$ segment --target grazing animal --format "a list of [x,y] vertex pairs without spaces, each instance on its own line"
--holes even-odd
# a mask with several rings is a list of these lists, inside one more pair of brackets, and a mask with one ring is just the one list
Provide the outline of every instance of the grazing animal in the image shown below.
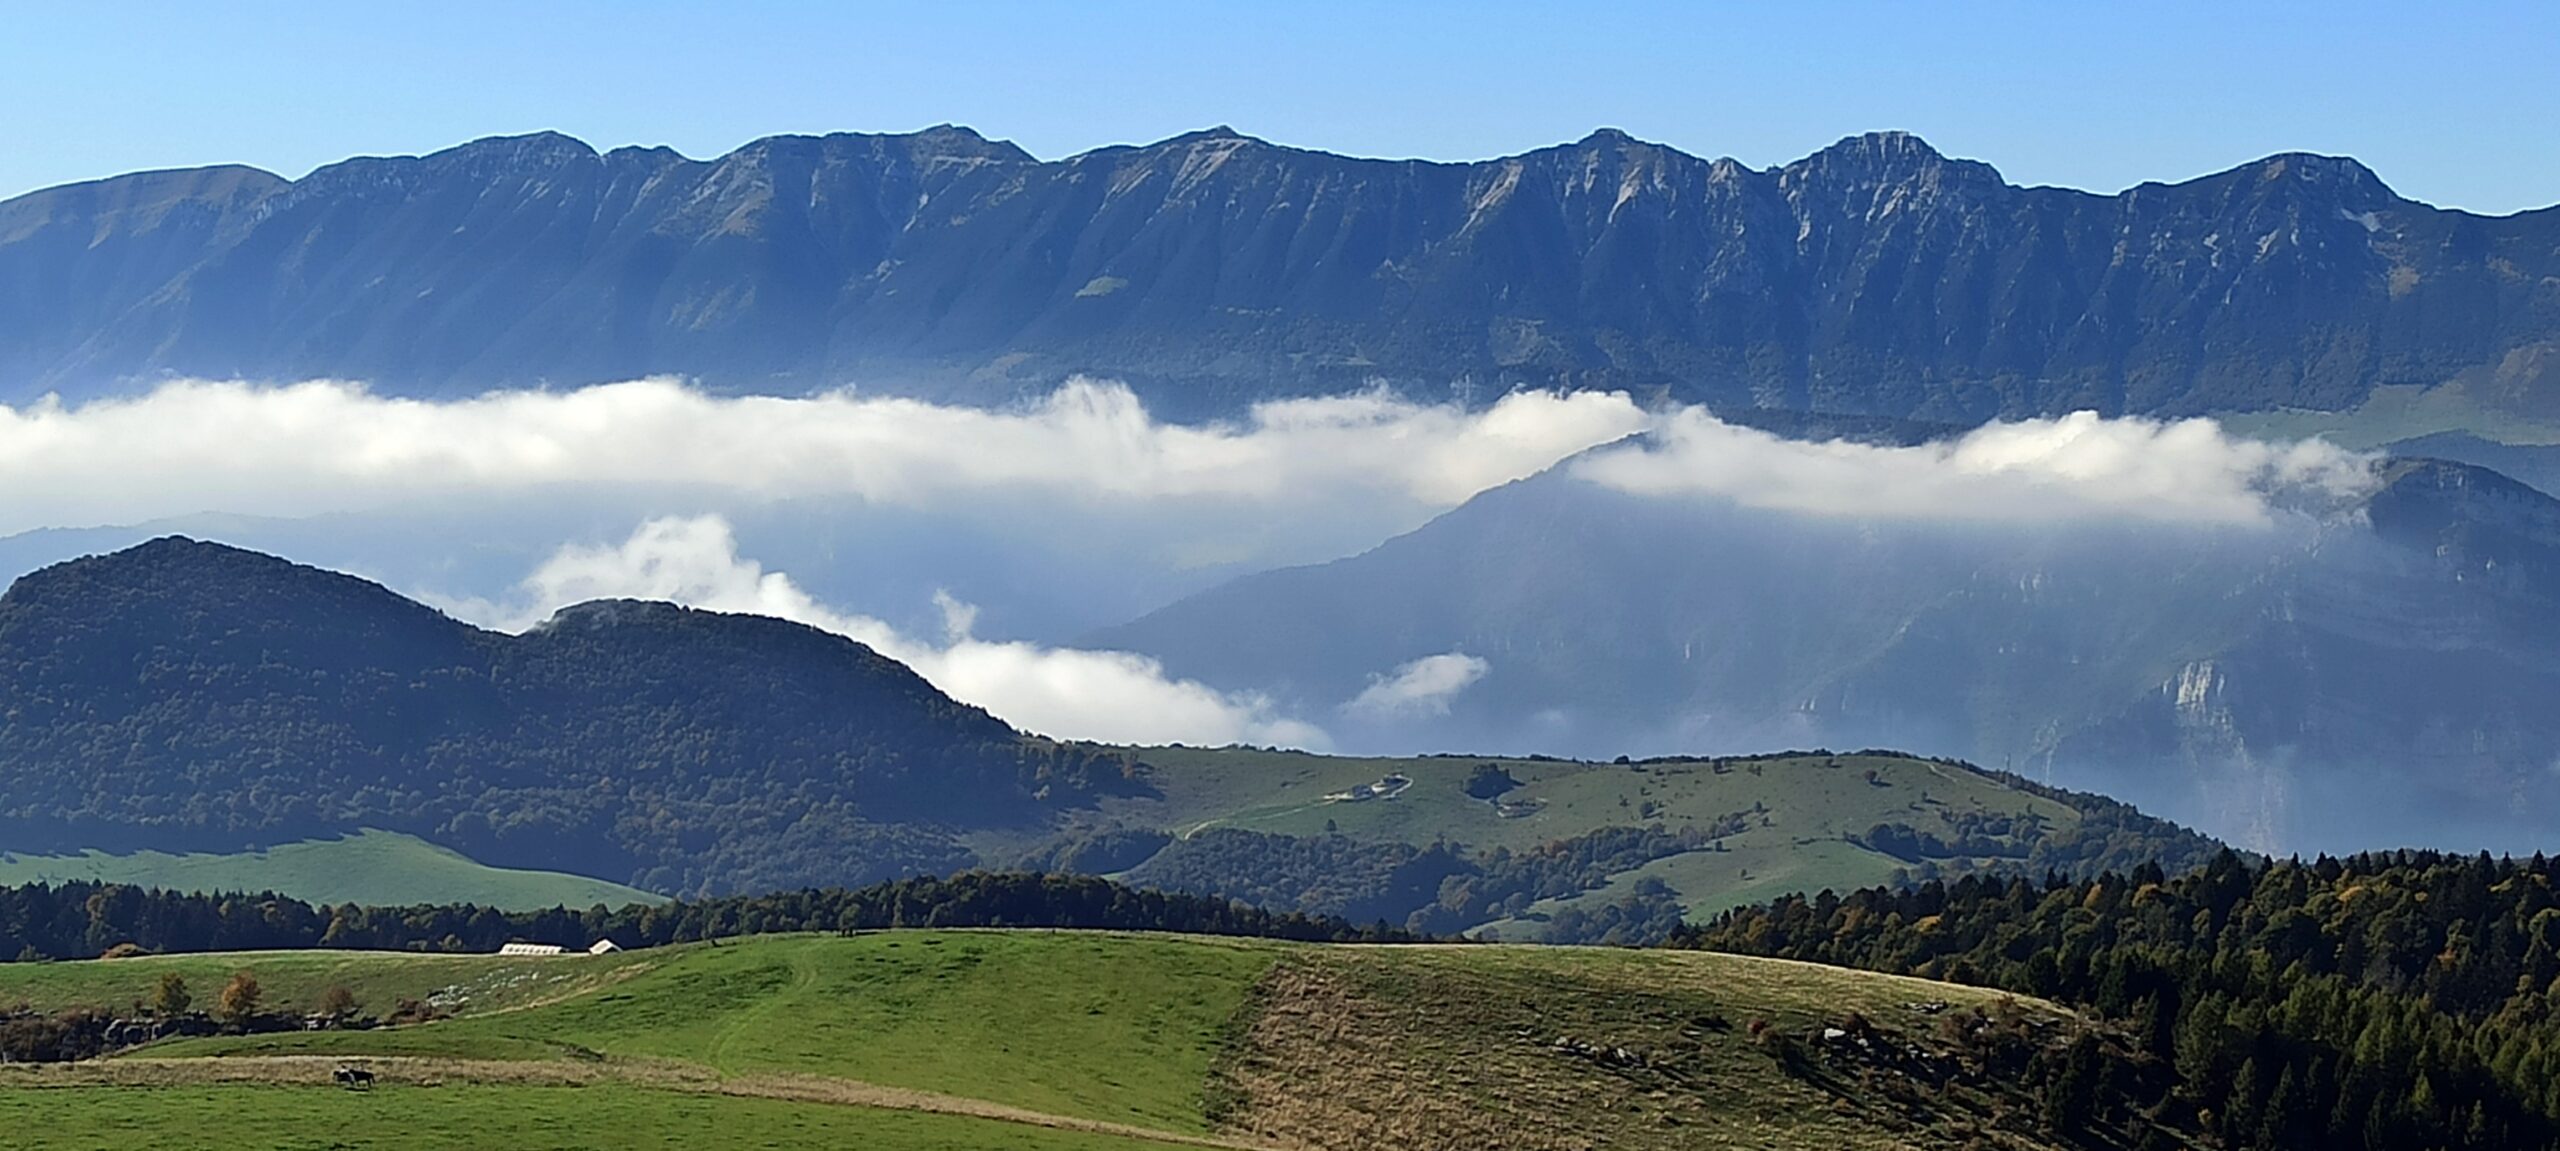
[[334,1079],[337,1084],[352,1090],[370,1090],[375,1082],[375,1073],[367,1069],[348,1067],[339,1067],[334,1074]]

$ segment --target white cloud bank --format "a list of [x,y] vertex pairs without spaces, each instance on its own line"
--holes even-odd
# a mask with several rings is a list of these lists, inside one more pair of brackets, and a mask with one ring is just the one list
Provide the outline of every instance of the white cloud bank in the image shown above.
[[[1185,547],[1247,563],[1266,550],[1256,537],[1316,532],[1309,525],[1353,517],[1394,532],[1485,490],[1643,431],[1645,440],[1597,451],[1575,467],[1583,478],[1635,494],[1719,494],[1756,507],[1828,515],[2030,521],[2098,515],[2210,523],[2256,522],[2280,488],[2351,492],[2368,479],[2367,459],[2320,442],[2272,444],[2230,437],[2209,420],[2103,419],[2091,413],[1987,426],[1951,441],[1911,448],[1792,441],[1720,421],[1700,407],[1647,413],[1623,393],[1514,393],[1483,409],[1410,403],[1382,392],[1264,402],[1239,421],[1187,426],[1157,421],[1125,386],[1077,379],[1038,403],[998,411],[839,392],[803,397],[714,396],[672,380],[653,379],[553,392],[515,391],[441,402],[379,396],[355,384],[322,381],[280,386],[178,380],[138,397],[0,408],[0,534],[34,527],[129,523],[204,511],[291,517],[437,499],[527,500],[571,492],[691,493],[691,511],[733,507],[740,501],[843,498],[932,510],[1018,504],[1095,515],[1189,515]],[[1250,533],[1244,542],[1205,539],[1203,515]]]
[[1455,697],[1490,672],[1490,663],[1484,659],[1452,651],[1411,661],[1384,675],[1375,677],[1368,687],[1343,707],[1346,713],[1372,720],[1446,715]]
[[1330,741],[1320,728],[1281,716],[1259,695],[1220,692],[1196,682],[1169,678],[1155,660],[1122,652],[1076,650],[978,639],[971,634],[975,609],[942,596],[945,634],[935,639],[906,635],[876,619],[837,611],[815,600],[783,572],[769,572],[739,553],[730,525],[719,517],[652,519],[618,546],[565,546],[528,576],[511,604],[474,601],[444,604],[455,615],[518,632],[538,623],[560,607],[604,597],[664,600],[705,609],[780,617],[847,636],[907,665],[953,698],[981,706],[1015,726],[1057,737],[1140,744],[1178,742],[1202,745],[1245,743],[1326,749]]
[[1793,441],[1721,422],[1701,408],[1670,413],[1646,440],[1593,453],[1573,465],[1576,476],[1635,495],[1719,495],[1749,507],[1825,516],[2022,523],[2109,518],[2220,525],[2255,525],[2269,522],[2272,502],[2330,503],[2362,494],[2373,485],[2372,458],[2320,441],[2273,443],[2230,437],[2212,420],[2105,419],[2089,412],[1982,427],[1955,439],[1913,447]]
[[138,397],[0,408],[0,530],[134,521],[206,511],[285,516],[356,510],[422,496],[518,495],[569,486],[705,490],[753,499],[844,497],[922,507],[1015,494],[1100,504],[1198,498],[1281,507],[1391,498],[1436,510],[1642,428],[1648,418],[1625,394],[1517,392],[1482,410],[1404,402],[1381,392],[1261,403],[1243,421],[1195,426],[1158,422],[1124,386],[1076,379],[1035,405],[996,411],[839,392],[799,398],[714,396],[670,380],[654,379],[554,392],[503,392],[451,401],[404,400],[329,381],[277,386],[180,380]]

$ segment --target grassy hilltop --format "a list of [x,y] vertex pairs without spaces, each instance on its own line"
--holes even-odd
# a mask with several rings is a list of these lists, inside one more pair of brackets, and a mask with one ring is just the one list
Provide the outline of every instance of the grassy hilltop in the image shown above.
[[[1056,846],[1144,829],[1167,839],[1095,869],[1137,884],[1242,897],[1274,907],[1367,920],[1399,905],[1389,893],[1346,892],[1342,876],[1363,859],[1394,872],[1406,849],[1450,848],[1480,864],[1491,852],[1532,853],[1617,830],[1660,827],[1676,838],[1545,873],[1519,885],[1532,899],[1413,926],[1439,932],[1488,929],[1505,940],[1538,939],[1556,913],[1621,901],[1653,881],[1693,920],[1793,892],[1844,891],[1891,882],[1897,873],[1923,869],[1949,873],[1995,867],[2080,874],[2156,860],[2176,870],[2208,859],[2211,841],[2101,798],[2047,789],[1964,765],[1891,753],[1803,754],[1612,763],[1469,756],[1358,758],[1242,748],[1132,748],[1144,768],[1150,794],[1112,797],[1061,818],[1062,832],[989,831],[971,840],[981,859],[1074,859]],[[1320,868],[1278,860],[1279,849],[1311,840],[1349,841]],[[1387,797],[1348,798],[1389,777],[1405,781]],[[1426,875],[1407,899],[1433,900],[1439,880]],[[1034,834],[1051,834],[1043,856]],[[1403,926],[1404,910],[1385,916]]]
[[[1198,1146],[1293,1148],[1895,1148],[2061,1146],[1992,1127],[2016,1106],[1996,1085],[1958,1085],[1916,1110],[1883,1072],[1788,1060],[1852,1011],[1874,1022],[1877,1050],[1936,1046],[1937,1020],[1979,1008],[2034,1036],[2078,1026],[2058,1009],[1973,989],[1792,963],[1700,953],[1492,947],[1350,947],[1108,933],[899,931],[857,936],[776,936],[590,958],[533,960],[370,953],[243,954],[0,966],[0,998],[51,1004],[130,1002],[173,969],[208,993],[229,970],[257,973],[278,1007],[308,1006],[330,985],[354,986],[369,1007],[408,997],[452,1005],[452,1019],[394,1028],[171,1040],[103,1061],[0,1071],[0,1117],[42,1149],[177,1141],[205,1147],[720,1146],[1039,1149]],[[330,1089],[329,1072],[348,1062],[377,1070],[384,1084],[370,1095]]]

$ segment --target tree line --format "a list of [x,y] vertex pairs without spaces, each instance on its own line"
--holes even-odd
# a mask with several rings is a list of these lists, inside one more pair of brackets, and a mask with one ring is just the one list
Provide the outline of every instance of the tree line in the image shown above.
[[[1706,827],[1610,827],[1516,851],[1506,847],[1480,850],[1445,842],[1422,845],[1358,840],[1340,834],[1294,836],[1221,828],[1163,842],[1159,851],[1125,871],[1130,882],[1153,888],[1218,896],[1320,916],[1394,925],[1417,935],[1454,935],[1490,921],[1527,914],[1537,902],[1576,896],[1605,886],[1614,875],[1668,856],[1707,849],[1720,837],[1737,834],[1749,825],[1748,813],[1733,813]],[[1561,927],[1551,920],[1546,937],[1555,942],[1650,943],[1668,929],[1655,897],[1639,916],[1632,907],[1578,909]],[[1080,858],[1085,852],[1055,848],[1042,856],[1052,861]]]
[[106,883],[31,884],[0,889],[0,954],[24,961],[95,957],[122,947],[157,953],[314,948],[484,952],[516,940],[583,948],[605,938],[627,948],[769,933],[924,928],[1020,927],[1173,932],[1351,943],[1411,938],[1401,932],[1300,913],[1267,911],[1219,898],[1133,889],[1093,877],[971,872],[948,877],[891,881],[857,889],[818,889],[623,907],[510,912],[472,905],[381,907],[317,905],[277,895],[181,893]]

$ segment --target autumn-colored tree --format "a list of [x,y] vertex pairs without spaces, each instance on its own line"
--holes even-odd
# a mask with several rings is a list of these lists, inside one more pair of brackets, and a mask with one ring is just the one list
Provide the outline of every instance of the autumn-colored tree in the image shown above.
[[152,1005],[155,1013],[164,1018],[173,1018],[185,1014],[192,1004],[192,997],[184,979],[178,972],[165,972],[160,976]]
[[352,1016],[360,1006],[352,990],[343,985],[332,985],[323,995],[319,1007],[321,1013],[333,1019],[342,1021]]
[[236,1026],[244,1025],[254,1018],[264,991],[255,976],[246,970],[235,974],[224,987],[218,999],[218,1010],[223,1020]]

